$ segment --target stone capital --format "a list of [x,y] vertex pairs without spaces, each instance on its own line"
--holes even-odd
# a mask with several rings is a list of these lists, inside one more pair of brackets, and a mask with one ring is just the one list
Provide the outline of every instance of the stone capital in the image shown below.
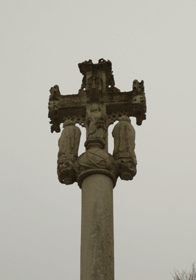
[[78,157],[74,165],[75,171],[76,176],[78,184],[81,187],[82,182],[87,176],[95,174],[102,174],[106,175],[111,178],[113,182],[113,186],[115,186],[117,178],[118,170],[117,172],[117,167],[112,156],[107,152],[103,149],[101,149],[98,145],[94,146],[91,145],[89,149],[84,153]]

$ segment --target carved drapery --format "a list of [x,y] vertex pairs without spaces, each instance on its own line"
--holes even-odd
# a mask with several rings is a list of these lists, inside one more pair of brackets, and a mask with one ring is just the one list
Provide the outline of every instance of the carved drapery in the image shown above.
[[87,110],[86,123],[87,135],[87,139],[85,143],[85,146],[88,150],[88,145],[92,143],[98,143],[100,144],[102,148],[104,148],[106,143],[107,130],[106,115],[104,114],[102,106],[101,107],[99,103],[90,103],[88,106]]
[[75,162],[78,156],[78,151],[81,133],[79,128],[75,126],[75,124],[71,121],[70,120],[66,120],[63,125],[64,128],[58,143],[59,147],[57,166],[57,171],[58,177],[60,182],[66,184],[71,184],[76,181],[74,166],[74,162]]
[[98,146],[91,146],[86,152],[79,156],[76,162],[75,163],[75,168],[77,180],[77,181],[80,187],[83,180],[83,179],[90,175],[95,174],[103,174],[108,176],[112,179],[114,186],[115,186],[117,178],[117,167],[112,156],[103,149]]
[[123,116],[119,118],[119,123],[116,124],[112,132],[112,134],[114,138],[114,149],[113,154],[115,161],[116,165],[117,164],[120,177],[125,180],[132,180],[133,178],[136,174],[136,166],[137,162],[135,153],[134,148],[135,150],[135,131],[132,125],[131,124],[130,120],[127,116]]

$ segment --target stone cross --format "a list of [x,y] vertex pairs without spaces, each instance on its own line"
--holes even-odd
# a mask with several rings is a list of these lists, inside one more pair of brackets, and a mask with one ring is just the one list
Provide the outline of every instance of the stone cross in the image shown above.
[[[114,252],[113,229],[113,191],[118,177],[124,180],[132,180],[136,173],[136,166],[137,162],[134,150],[135,146],[135,131],[132,125],[129,117],[136,117],[137,125],[141,125],[146,116],[146,102],[143,81],[139,82],[134,79],[132,91],[122,92],[115,87],[114,78],[112,72],[112,63],[108,60],[100,59],[97,64],[93,64],[91,60],[79,64],[79,69],[83,76],[82,85],[77,94],[65,96],[61,94],[57,85],[50,89],[49,108],[49,115],[51,126],[51,132],[55,131],[60,133],[60,124],[63,123],[63,130],[59,140],[59,148],[57,166],[57,172],[59,181],[64,184],[70,184],[77,182],[82,191],[82,218],[81,241],[81,280],[114,280]],[[81,133],[79,127],[74,124],[78,124],[86,128],[86,141],[85,143],[86,151],[78,157],[78,151]],[[112,134],[114,138],[114,148],[113,155],[108,153],[108,127],[116,121],[118,121],[113,130]]]

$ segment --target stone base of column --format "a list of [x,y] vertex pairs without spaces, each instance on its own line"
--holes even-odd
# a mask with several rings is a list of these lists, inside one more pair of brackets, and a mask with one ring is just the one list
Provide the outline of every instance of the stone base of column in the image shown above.
[[83,180],[81,188],[82,188],[82,219],[81,242],[81,280],[114,280],[114,249],[113,226],[113,182],[108,176],[101,174],[94,174],[96,175],[91,175]]

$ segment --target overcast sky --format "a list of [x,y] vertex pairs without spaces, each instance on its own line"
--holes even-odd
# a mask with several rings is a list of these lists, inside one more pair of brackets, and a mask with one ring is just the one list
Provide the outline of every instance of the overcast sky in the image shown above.
[[[195,123],[196,98],[196,0],[190,0],[134,0],[82,0],[58,0],[10,1],[1,0],[0,19],[1,41],[1,61],[0,65],[1,89],[1,146],[0,231],[0,280],[79,280],[80,270],[81,191],[76,183],[69,186],[60,184],[57,179],[56,167],[59,133],[50,133],[48,114],[49,87],[58,84],[63,95],[77,93],[82,80],[77,64],[90,58],[96,64],[100,58],[112,60],[115,84],[121,91],[131,91],[133,79],[144,80],[147,103],[147,120],[139,127],[132,117],[132,123],[136,130],[136,152],[138,163],[138,172],[133,181],[126,182],[118,179],[114,192],[115,279],[154,280],[170,280],[174,268],[181,270],[190,267],[192,262],[196,261],[196,136]],[[110,154],[114,150],[110,126],[109,147]],[[80,146],[80,154],[83,150],[85,132],[82,128],[83,137]]]

